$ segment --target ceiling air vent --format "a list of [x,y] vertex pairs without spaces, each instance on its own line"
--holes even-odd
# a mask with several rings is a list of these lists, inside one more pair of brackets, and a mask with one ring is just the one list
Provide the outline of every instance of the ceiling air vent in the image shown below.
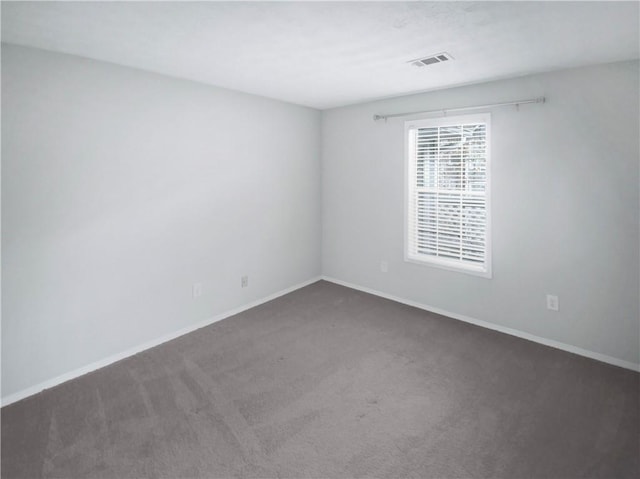
[[451,55],[445,52],[418,59],[407,62],[418,67],[422,67],[434,64],[445,62],[454,59]]

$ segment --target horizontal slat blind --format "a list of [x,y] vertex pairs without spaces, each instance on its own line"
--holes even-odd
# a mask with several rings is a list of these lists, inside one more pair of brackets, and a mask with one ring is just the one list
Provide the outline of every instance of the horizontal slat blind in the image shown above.
[[487,123],[480,121],[451,124],[452,119],[447,119],[447,124],[441,125],[412,127],[409,131],[409,164],[408,255],[409,259],[450,262],[469,269],[486,270],[487,252],[487,208],[488,164]]

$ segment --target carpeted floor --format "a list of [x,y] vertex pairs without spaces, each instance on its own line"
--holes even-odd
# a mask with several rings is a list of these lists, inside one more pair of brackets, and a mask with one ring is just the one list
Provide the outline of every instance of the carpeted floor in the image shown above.
[[215,477],[306,478],[445,478],[484,477],[521,478],[640,478],[640,374],[432,314],[323,281],[288,295],[2,409],[2,478],[62,477],[67,478]]

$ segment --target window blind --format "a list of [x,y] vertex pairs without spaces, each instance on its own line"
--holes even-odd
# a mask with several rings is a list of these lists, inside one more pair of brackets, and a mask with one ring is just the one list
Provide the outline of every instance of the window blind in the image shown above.
[[488,226],[488,141],[489,115],[474,115],[469,117],[447,118],[414,122],[408,129],[408,180],[407,259],[484,273],[489,273]]

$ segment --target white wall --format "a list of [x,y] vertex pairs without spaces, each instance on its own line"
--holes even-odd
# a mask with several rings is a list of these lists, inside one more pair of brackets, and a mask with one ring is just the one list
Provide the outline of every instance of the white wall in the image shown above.
[[[626,62],[538,75],[422,94],[323,111],[322,169],[323,249],[323,273],[327,276],[423,304],[638,364],[640,354],[639,277],[639,79],[637,62]],[[371,115],[493,103],[545,95],[547,104],[492,110],[493,280],[403,262],[403,118],[374,123]],[[545,293],[559,294],[560,312],[546,310]],[[389,273],[380,273],[379,260],[389,261]]]
[[[315,110],[81,58],[3,44],[2,53],[2,287],[2,396],[7,396],[319,275],[320,271],[320,113]],[[194,281],[203,282],[203,296],[194,301],[191,288]],[[240,289],[240,276],[249,274],[249,288]]]

